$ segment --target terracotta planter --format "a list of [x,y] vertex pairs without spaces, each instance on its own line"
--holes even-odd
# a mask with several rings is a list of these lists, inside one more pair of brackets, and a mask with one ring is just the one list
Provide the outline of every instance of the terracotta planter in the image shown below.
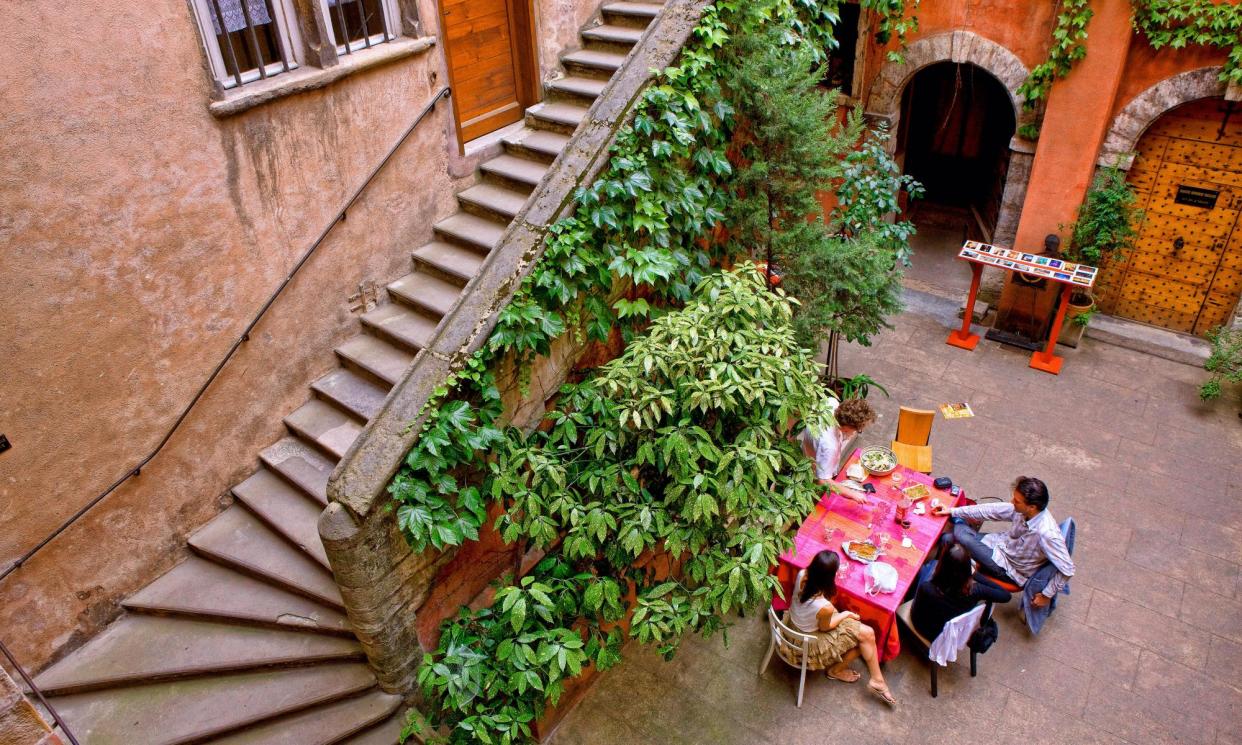
[[1067,310],[1064,324],[1057,343],[1072,348],[1077,348],[1081,342],[1086,329],[1086,325],[1075,322],[1075,318],[1090,312],[1094,309],[1095,305],[1093,297],[1085,296],[1085,304],[1075,302],[1084,298],[1071,297]]

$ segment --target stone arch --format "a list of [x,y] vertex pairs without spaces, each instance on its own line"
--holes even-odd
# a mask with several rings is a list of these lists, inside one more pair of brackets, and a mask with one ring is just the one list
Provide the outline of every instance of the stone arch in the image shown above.
[[[923,68],[939,62],[969,63],[992,75],[1007,91],[1013,106],[1016,128],[1033,121],[1036,113],[1024,111],[1018,89],[1028,76],[1029,70],[1012,51],[1000,44],[970,31],[958,30],[928,35],[910,43],[904,53],[902,62],[887,62],[881,70],[867,97],[865,110],[869,119],[887,122],[891,131],[895,132],[901,116],[902,93],[912,77]],[[1001,206],[992,242],[1000,245],[1013,246],[1033,162],[1034,144],[1015,136],[1010,142],[1010,163],[1001,199]],[[896,137],[887,141],[891,153],[896,149]]]
[[1220,78],[1222,67],[1211,66],[1179,73],[1154,84],[1132,99],[1115,116],[1102,145],[1099,160],[1100,165],[1116,165],[1128,171],[1133,162],[1133,154],[1141,136],[1161,115],[1178,106],[1199,99],[1226,95],[1227,85]]
[[1029,117],[1022,109],[1022,98],[1017,91],[1030,72],[1015,54],[1005,47],[973,32],[959,30],[929,35],[910,43],[904,53],[902,62],[887,62],[881,70],[867,97],[866,111],[869,116],[887,121],[894,130],[901,114],[902,93],[910,79],[921,69],[939,62],[969,63],[981,68],[997,79],[1008,92],[1014,108],[1015,120],[1020,127]]

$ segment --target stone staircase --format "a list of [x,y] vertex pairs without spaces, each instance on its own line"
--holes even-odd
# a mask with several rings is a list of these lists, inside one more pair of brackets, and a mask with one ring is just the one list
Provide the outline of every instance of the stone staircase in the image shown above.
[[260,453],[258,471],[231,489],[236,502],[189,538],[189,558],[124,601],[125,615],[88,643],[43,672],[36,681],[84,745],[180,743],[287,743],[291,745],[394,745],[403,722],[401,697],[381,691],[349,624],[317,530],[329,475],[479,268],[646,27],[663,7],[659,3],[619,0],[601,6],[602,24],[582,31],[583,48],[562,55],[564,75],[546,85],[546,100],[526,111],[525,127],[503,138],[504,153],[482,164],[479,182],[457,194],[461,210],[435,225],[435,240],[413,251],[413,272],[387,285],[387,302],[362,316],[360,333],[335,349],[338,367],[313,383],[311,399],[284,418],[289,434]]

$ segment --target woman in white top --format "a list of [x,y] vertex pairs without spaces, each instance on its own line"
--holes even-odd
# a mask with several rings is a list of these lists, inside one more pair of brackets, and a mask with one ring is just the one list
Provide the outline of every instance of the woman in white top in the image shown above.
[[865,494],[835,481],[834,478],[841,461],[845,444],[875,420],[876,415],[864,399],[847,399],[836,407],[833,413],[837,425],[823,432],[815,432],[809,429],[803,430],[799,438],[804,454],[815,462],[816,484],[825,485],[830,490],[861,504],[867,503]]
[[795,582],[790,610],[790,623],[797,631],[815,635],[815,640],[808,652],[807,668],[825,670],[829,678],[847,683],[856,682],[862,676],[848,666],[860,654],[866,662],[870,676],[868,690],[891,706],[897,705],[880,670],[875,634],[869,626],[861,623],[856,613],[836,610],[831,601],[836,592],[835,580],[840,560],[836,551],[824,550],[817,554],[806,569],[799,573]]

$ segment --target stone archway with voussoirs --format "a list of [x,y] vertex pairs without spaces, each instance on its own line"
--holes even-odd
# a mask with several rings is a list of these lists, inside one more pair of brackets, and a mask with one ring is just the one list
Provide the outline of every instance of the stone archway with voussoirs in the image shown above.
[[1098,161],[1101,166],[1116,166],[1128,171],[1133,163],[1134,152],[1143,133],[1163,114],[1183,104],[1204,98],[1223,97],[1229,100],[1242,100],[1242,86],[1230,86],[1220,79],[1222,68],[1218,66],[1209,66],[1176,74],[1153,85],[1129,101],[1114,118],[1104,140]]
[[[1014,53],[1002,45],[973,32],[959,30],[929,35],[911,42],[903,53],[903,62],[886,62],[867,96],[865,112],[869,119],[887,122],[890,132],[895,132],[900,121],[903,93],[907,84],[922,69],[936,63],[945,62],[974,65],[995,77],[1007,91],[1014,109],[1016,127],[1034,121],[1036,113],[1022,110],[1023,99],[1017,92],[1030,71]],[[1034,144],[1015,136],[1010,142],[1010,163],[1001,200],[1001,207],[992,241],[1001,245],[1012,246],[1026,193],[1035,149]],[[897,143],[895,137],[887,143],[892,153]]]

